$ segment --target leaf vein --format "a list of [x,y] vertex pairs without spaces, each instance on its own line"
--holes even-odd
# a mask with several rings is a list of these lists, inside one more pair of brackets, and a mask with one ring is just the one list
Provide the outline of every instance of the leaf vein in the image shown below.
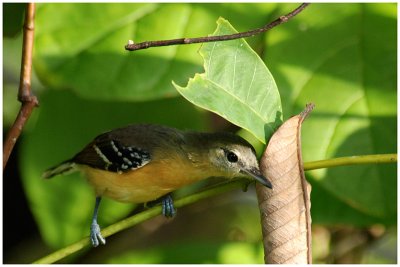
[[252,77],[249,88],[248,89],[247,95],[246,97],[246,101],[248,101],[248,100],[252,86],[254,81],[257,68],[257,63],[255,60],[255,63]]

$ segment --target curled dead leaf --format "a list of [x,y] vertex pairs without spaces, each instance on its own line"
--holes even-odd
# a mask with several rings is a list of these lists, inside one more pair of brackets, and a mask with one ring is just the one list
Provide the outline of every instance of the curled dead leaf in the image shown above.
[[308,104],[303,112],[289,119],[284,123],[280,127],[274,134],[265,150],[260,162],[260,167],[262,174],[270,180],[273,186],[273,190],[257,185],[257,195],[260,209],[262,226],[265,259],[265,263],[296,264],[309,264],[312,262],[311,253],[311,234],[310,195],[311,187],[305,179],[301,151],[301,124],[314,107],[314,104]]

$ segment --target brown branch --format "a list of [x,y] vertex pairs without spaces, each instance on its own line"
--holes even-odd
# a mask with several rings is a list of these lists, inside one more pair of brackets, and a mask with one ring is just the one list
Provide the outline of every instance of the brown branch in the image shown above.
[[185,38],[166,40],[152,41],[148,41],[135,44],[130,40],[125,47],[126,50],[133,51],[142,49],[146,49],[150,47],[166,46],[173,45],[189,44],[211,42],[220,41],[224,41],[242,38],[250,37],[260,33],[268,31],[276,26],[284,23],[305,9],[310,3],[303,3],[298,7],[294,10],[285,15],[281,16],[277,19],[268,24],[263,27],[248,31],[234,34],[217,36],[213,36],[193,38]]
[[23,42],[21,66],[19,90],[18,95],[18,99],[22,104],[18,115],[14,123],[8,133],[3,148],[3,172],[16,142],[19,137],[24,126],[33,111],[34,107],[38,106],[38,99],[31,93],[32,58],[34,35],[34,27],[35,7],[35,3],[28,3],[25,14],[25,20],[23,28]]

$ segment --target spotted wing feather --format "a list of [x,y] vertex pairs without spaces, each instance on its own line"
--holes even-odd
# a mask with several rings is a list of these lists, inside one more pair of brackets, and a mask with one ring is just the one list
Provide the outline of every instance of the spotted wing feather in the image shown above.
[[82,152],[75,156],[74,161],[77,163],[85,164],[98,169],[121,173],[139,168],[145,165],[151,161],[150,153],[140,148],[131,146],[123,146],[118,140],[108,139],[102,140],[97,139],[87,146]]

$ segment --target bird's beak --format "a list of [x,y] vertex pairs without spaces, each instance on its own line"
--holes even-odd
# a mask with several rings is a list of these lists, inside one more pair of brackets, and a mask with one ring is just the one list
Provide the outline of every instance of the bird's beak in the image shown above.
[[272,189],[272,185],[270,181],[262,175],[260,171],[257,169],[253,169],[249,170],[245,169],[241,169],[241,173],[248,175],[253,178],[257,181],[261,183],[263,185],[271,189]]

